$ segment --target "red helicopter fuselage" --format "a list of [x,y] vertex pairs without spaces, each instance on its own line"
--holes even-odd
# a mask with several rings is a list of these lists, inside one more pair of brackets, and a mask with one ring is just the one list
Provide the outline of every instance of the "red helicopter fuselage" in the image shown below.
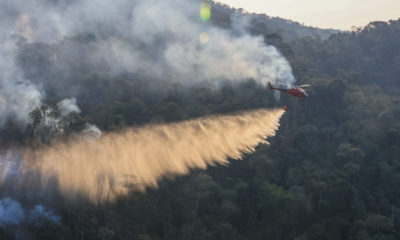
[[289,89],[275,88],[268,82],[269,88],[272,92],[274,90],[288,93],[289,94],[299,98],[307,98],[308,96],[308,95],[305,91],[305,90],[299,87],[294,87]]

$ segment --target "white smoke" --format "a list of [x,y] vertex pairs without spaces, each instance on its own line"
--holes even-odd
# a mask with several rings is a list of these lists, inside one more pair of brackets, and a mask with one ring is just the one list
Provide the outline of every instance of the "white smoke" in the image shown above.
[[[262,37],[251,36],[245,32],[242,21],[233,21],[233,30],[220,29],[207,22],[201,21],[199,15],[201,1],[173,0],[164,1],[154,0],[85,0],[63,1],[15,0],[2,0],[0,6],[0,129],[11,119],[26,125],[29,121],[28,113],[39,106],[45,97],[42,87],[59,86],[74,89],[75,77],[67,78],[75,73],[75,68],[71,66],[88,65],[92,66],[87,71],[105,71],[117,75],[123,73],[137,73],[150,79],[191,84],[206,83],[216,87],[222,82],[230,81],[236,83],[244,80],[253,79],[261,84],[278,80],[290,85],[295,82],[290,65],[275,47],[265,45]],[[30,81],[24,77],[26,69],[21,69],[16,62],[16,53],[22,40],[12,35],[19,35],[25,38],[28,43],[40,43],[49,44],[59,51],[50,56],[53,71],[57,71],[56,75],[46,76],[43,69],[34,69],[35,80]],[[76,98],[68,98],[58,103],[63,115],[73,111],[80,113],[76,104]],[[94,40],[61,45],[62,40],[80,34],[93,34]],[[25,67],[31,70],[36,63],[38,68],[43,68],[43,65],[33,62]],[[69,93],[69,89],[58,87],[58,91]],[[59,82],[59,75],[63,82]],[[65,93],[55,93],[61,95]]]
[[61,217],[54,212],[53,210],[49,209],[44,206],[40,204],[36,205],[30,210],[28,214],[25,213],[26,211],[19,202],[11,198],[7,197],[0,200],[0,228],[5,228],[10,225],[20,225],[26,222],[33,225],[40,226],[47,221],[59,224],[61,221]]
[[[94,65],[99,65],[106,63],[110,73],[117,74],[127,72],[140,73],[152,78],[161,79],[165,81],[178,81],[189,84],[204,82],[214,82],[227,81],[238,82],[249,79],[254,79],[260,83],[264,84],[268,81],[273,82],[278,79],[282,82],[293,83],[295,80],[292,74],[290,65],[275,47],[265,45],[262,37],[255,37],[245,33],[239,22],[233,30],[226,30],[218,28],[206,22],[201,21],[199,17],[201,1],[171,0],[166,1],[150,0],[120,0],[116,1],[106,0],[78,0],[69,2],[26,0],[4,0],[2,4],[9,7],[19,17],[12,16],[19,24],[19,32],[24,33],[28,32],[30,41],[50,43],[54,44],[66,37],[89,33],[94,34],[96,40],[86,44],[89,49],[89,56],[83,56],[74,49],[70,51],[75,53],[65,62],[60,62],[58,68],[68,71],[68,64],[82,62],[82,58]],[[21,21],[26,29],[21,30]],[[208,41],[202,41],[206,35]],[[242,29],[239,34],[237,29]]]
[[25,216],[24,210],[23,209],[19,202],[12,200],[14,199],[8,198],[3,198],[5,199],[0,199],[0,228],[2,228],[10,224],[18,225],[24,220]]
[[81,111],[77,105],[77,101],[76,98],[68,98],[64,99],[58,103],[57,104],[59,110],[63,116],[67,116],[69,113],[73,112],[80,113]]
[[[55,137],[59,137],[67,135],[71,133],[69,128],[71,124],[77,121],[76,116],[71,116],[68,114],[74,113],[78,113],[82,110],[76,105],[76,98],[67,98],[57,103],[56,109],[51,106],[44,104],[38,109],[35,110],[35,114],[36,118],[34,126],[30,129],[30,133],[34,138],[39,139],[44,142],[49,142]],[[98,139],[101,135],[101,130],[96,126],[90,123],[86,123],[77,135],[81,135],[89,139]]]
[[34,207],[29,213],[28,218],[28,222],[35,225],[39,226],[43,224],[45,221],[49,221],[60,224],[59,223],[61,222],[61,217],[55,214],[54,211],[51,210],[40,204],[35,206]]
[[101,131],[97,126],[92,124],[86,123],[85,128],[81,133],[85,138],[90,139],[98,139],[102,136],[102,132]]
[[[58,109],[60,112],[62,116],[66,116],[72,112],[79,113],[81,112],[80,108],[78,107],[76,98],[68,98],[64,99],[58,103],[57,104]],[[84,128],[81,132],[80,134],[84,137],[88,139],[98,139],[101,137],[102,133],[100,129],[95,125],[94,124],[86,123]],[[58,122],[61,122],[61,119],[54,119]]]
[[30,81],[23,78],[21,71],[16,67],[15,60],[15,56],[17,49],[16,43],[9,39],[2,40],[0,37],[0,129],[4,127],[8,120],[12,119],[18,123],[25,124],[29,122],[29,118],[28,114],[34,109],[39,106],[44,95],[42,91]]

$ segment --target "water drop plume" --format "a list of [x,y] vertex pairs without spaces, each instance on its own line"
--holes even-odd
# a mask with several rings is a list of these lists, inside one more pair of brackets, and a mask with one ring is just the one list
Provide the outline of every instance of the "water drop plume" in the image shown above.
[[79,196],[83,196],[95,203],[114,200],[118,196],[127,193],[127,183],[131,183],[143,191],[148,187],[157,187],[158,180],[164,177],[183,175],[196,168],[205,169],[208,165],[228,164],[228,159],[240,159],[244,153],[252,152],[259,143],[266,143],[266,138],[274,136],[279,124],[279,120],[284,111],[280,109],[261,109],[228,115],[217,115],[175,123],[152,125],[136,128],[126,129],[118,133],[104,134],[100,139],[92,140],[84,139],[66,142],[59,142],[35,151],[25,151],[18,175],[14,175],[21,181],[26,176],[25,184],[29,184],[33,175],[38,176],[42,189],[49,189],[55,183],[57,191],[67,199],[73,199]]

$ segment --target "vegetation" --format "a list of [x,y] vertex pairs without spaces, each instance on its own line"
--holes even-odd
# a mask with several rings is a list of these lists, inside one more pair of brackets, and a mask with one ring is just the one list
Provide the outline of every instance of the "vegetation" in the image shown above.
[[294,21],[277,17],[272,17],[262,14],[249,13],[242,9],[236,9],[221,3],[213,3],[212,8],[213,15],[212,22],[221,27],[228,28],[232,28],[232,19],[249,23],[247,27],[251,32],[258,34],[262,33],[267,35],[272,34],[276,34],[285,41],[292,41],[299,38],[308,37],[325,40],[333,33],[338,33],[338,30],[330,29],[321,29],[304,25]]
[[[85,204],[65,204],[59,208],[63,220],[61,224],[51,223],[27,229],[34,239],[124,239],[151,240],[165,239],[194,240],[294,239],[298,240],[349,239],[358,240],[377,239],[400,239],[400,99],[399,95],[400,85],[400,20],[387,23],[376,22],[354,32],[334,34],[326,40],[307,37],[288,42],[276,34],[253,32],[264,35],[266,43],[275,44],[291,63],[299,83],[309,83],[313,86],[308,99],[302,100],[283,95],[277,103],[264,86],[260,86],[251,80],[239,85],[226,84],[218,89],[182,86],[177,83],[169,83],[162,91],[154,92],[152,86],[138,76],[123,76],[114,80],[104,73],[88,73],[79,77],[83,86],[89,86],[81,96],[97,96],[97,98],[81,98],[82,116],[70,116],[74,124],[64,123],[68,132],[81,128],[85,122],[94,123],[105,131],[113,131],[124,127],[152,122],[178,121],[215,113],[223,113],[247,109],[288,105],[290,111],[283,117],[278,135],[271,139],[271,145],[260,145],[255,153],[246,155],[242,161],[231,161],[231,165],[213,167],[205,171],[194,171],[189,175],[170,180],[161,180],[159,189],[151,189],[144,193],[136,192],[133,187],[130,194],[114,203],[93,206]],[[18,141],[22,144],[29,138],[34,138],[38,141],[49,141],[42,134],[34,134],[40,130],[41,108],[31,113],[34,123],[23,133],[18,133],[11,127],[0,133],[1,142]],[[0,238],[8,239],[7,231],[0,230]]]

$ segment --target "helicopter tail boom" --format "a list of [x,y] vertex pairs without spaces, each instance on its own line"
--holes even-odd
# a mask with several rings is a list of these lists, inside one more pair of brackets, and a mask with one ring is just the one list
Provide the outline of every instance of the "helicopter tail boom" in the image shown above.
[[270,82],[268,82],[269,89],[272,91],[275,90],[284,92],[288,92],[287,91],[286,89],[276,88],[272,86]]

